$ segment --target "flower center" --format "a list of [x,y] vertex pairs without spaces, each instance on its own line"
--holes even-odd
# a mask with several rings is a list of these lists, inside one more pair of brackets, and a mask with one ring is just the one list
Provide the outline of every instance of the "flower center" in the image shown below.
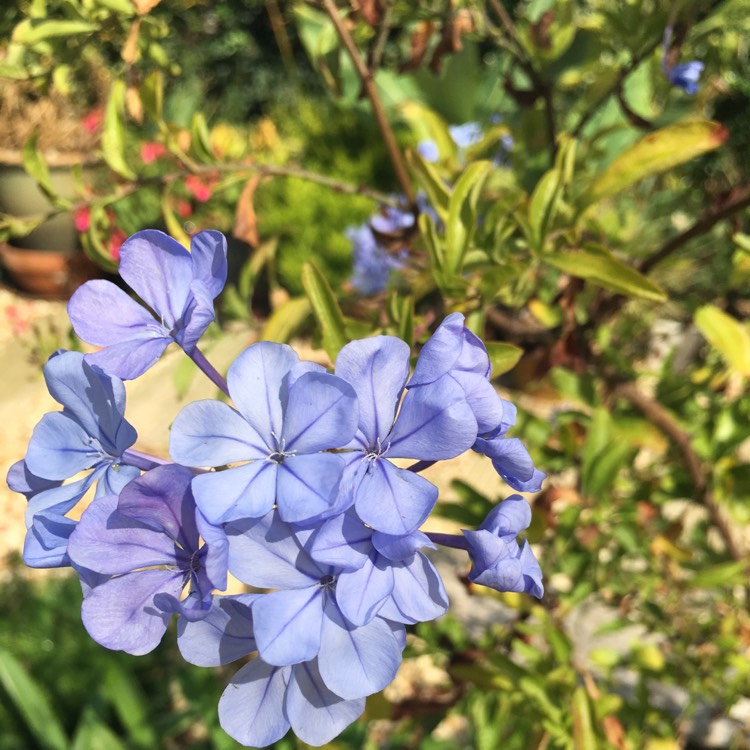
[[267,459],[268,460],[275,463],[280,464],[287,458],[296,454],[296,451],[285,451],[285,440],[282,438],[278,438],[275,433],[271,433],[277,447],[269,455]]

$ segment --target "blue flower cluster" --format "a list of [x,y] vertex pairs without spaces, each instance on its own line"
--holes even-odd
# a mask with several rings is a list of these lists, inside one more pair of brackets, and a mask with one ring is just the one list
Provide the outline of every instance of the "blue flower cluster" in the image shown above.
[[[471,450],[487,455],[502,478],[517,491],[538,491],[544,478],[519,440],[506,436],[516,412],[490,385],[490,363],[484,344],[466,328],[460,313],[449,315],[425,344],[412,374],[409,345],[392,336],[376,336],[346,344],[337,357],[334,373],[300,358],[289,346],[267,342],[252,344],[232,363],[225,382],[196,347],[213,315],[213,302],[226,278],[226,242],[218,232],[199,232],[193,239],[191,253],[160,232],[146,230],[131,237],[122,247],[122,275],[150,310],[104,280],[88,282],[72,297],[69,308],[75,331],[103,348],[95,353],[58,352],[44,368],[48,388],[63,410],[45,415],[34,430],[25,459],[12,466],[7,483],[28,498],[25,561],[33,567],[71,566],[80,576],[83,589],[82,620],[91,637],[107,648],[143,655],[156,647],[176,614],[179,650],[188,662],[204,667],[244,660],[218,702],[221,725],[244,746],[264,747],[289,731],[316,747],[331,740],[362,713],[366,697],[391,683],[401,662],[406,626],[440,617],[449,606],[439,573],[422,550],[440,544],[465,549],[471,562],[470,581],[497,589],[542,596],[541,570],[528,543],[517,540],[532,518],[527,502],[516,494],[498,505],[478,528],[456,536],[419,531],[437,502],[438,489],[418,472],[431,464]],[[171,341],[181,346],[232,401],[202,400],[186,405],[171,425],[170,462],[135,450],[136,432],[126,420],[124,380],[145,373]],[[253,588],[254,593],[225,595],[228,573]],[[94,485],[94,498],[76,522],[70,514]],[[393,459],[412,459],[407,469]]]
[[671,85],[684,91],[690,95],[695,95],[699,89],[699,80],[705,65],[702,61],[692,60],[684,63],[670,64],[668,59],[673,33],[671,26],[666,26],[663,39],[662,70],[665,76]]

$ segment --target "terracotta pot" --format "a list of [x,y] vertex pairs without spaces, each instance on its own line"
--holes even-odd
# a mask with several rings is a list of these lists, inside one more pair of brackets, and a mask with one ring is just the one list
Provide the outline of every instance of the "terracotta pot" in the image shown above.
[[101,270],[79,250],[67,251],[22,248],[16,247],[6,242],[0,244],[0,261],[14,285],[23,291],[41,297],[53,299],[64,299],[69,297],[77,287],[86,281],[101,276]]

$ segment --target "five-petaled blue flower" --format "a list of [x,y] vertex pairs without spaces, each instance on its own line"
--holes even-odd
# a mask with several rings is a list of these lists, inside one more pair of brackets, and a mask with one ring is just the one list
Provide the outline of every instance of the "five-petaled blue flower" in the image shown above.
[[68,311],[75,332],[85,341],[105,348],[86,357],[90,362],[125,380],[139,377],[156,362],[170,343],[175,342],[189,354],[193,353],[198,341],[215,317],[213,301],[224,287],[227,271],[227,249],[225,237],[219,232],[208,230],[196,233],[191,240],[191,253],[168,235],[156,230],[144,230],[133,235],[121,245],[119,274],[150,309],[142,306],[113,283],[103,280],[89,281],[76,291],[69,302]]

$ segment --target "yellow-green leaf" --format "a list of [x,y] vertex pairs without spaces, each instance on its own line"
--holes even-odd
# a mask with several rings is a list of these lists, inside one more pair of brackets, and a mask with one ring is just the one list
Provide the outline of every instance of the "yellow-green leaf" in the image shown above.
[[572,705],[573,733],[573,746],[578,750],[595,750],[599,746],[592,725],[592,715],[591,708],[588,697],[584,688],[578,685],[573,694]]
[[349,340],[346,333],[343,316],[329,283],[321,272],[313,263],[308,261],[303,265],[301,273],[301,280],[321,330],[323,347],[333,362],[339,351]]
[[444,181],[433,165],[427,162],[415,151],[408,151],[407,160],[420,185],[424,189],[430,204],[443,222],[447,222],[450,193]]
[[746,327],[725,312],[712,305],[707,305],[702,307],[696,312],[694,320],[698,329],[708,341],[722,356],[730,367],[745,376],[750,376],[750,335]]
[[264,341],[274,341],[278,343],[287,343],[299,331],[312,312],[312,308],[307,297],[296,297],[288,300],[277,308],[265,322],[260,339]]
[[35,131],[25,142],[22,149],[22,160],[24,168],[35,181],[50,201],[54,203],[57,199],[57,195],[51,183],[47,165],[37,145],[38,133]]
[[486,345],[492,368],[492,378],[496,377],[513,369],[523,354],[523,349],[511,344],[495,342],[488,342]]
[[664,301],[667,297],[664,291],[641,273],[623,263],[607,252],[600,250],[596,252],[575,250],[573,251],[544,255],[543,260],[559,269],[576,277],[585,279],[595,284],[624,295],[655,301]]
[[124,80],[115,80],[112,85],[106,108],[104,128],[102,135],[102,147],[104,159],[113,171],[129,180],[134,180],[136,176],[129,166],[125,156],[123,114],[126,88]]
[[90,33],[99,30],[99,25],[81,20],[55,20],[36,22],[26,19],[16,26],[12,35],[12,41],[19,44],[30,46],[44,40],[56,37],[69,37],[77,35]]
[[671,169],[721,145],[728,139],[728,131],[721,123],[703,120],[673,124],[651,133],[638,141],[623,152],[598,177],[580,201],[586,206],[618,193],[644,178]]
[[447,274],[452,275],[460,272],[465,254],[472,239],[476,226],[476,207],[481,189],[492,167],[491,161],[478,161],[470,164],[460,176],[450,197],[448,219],[446,227],[445,261],[444,266]]
[[561,174],[559,169],[553,168],[544,174],[537,184],[531,196],[529,204],[529,226],[531,233],[530,242],[536,250],[541,250],[545,236],[554,215],[560,196]]

